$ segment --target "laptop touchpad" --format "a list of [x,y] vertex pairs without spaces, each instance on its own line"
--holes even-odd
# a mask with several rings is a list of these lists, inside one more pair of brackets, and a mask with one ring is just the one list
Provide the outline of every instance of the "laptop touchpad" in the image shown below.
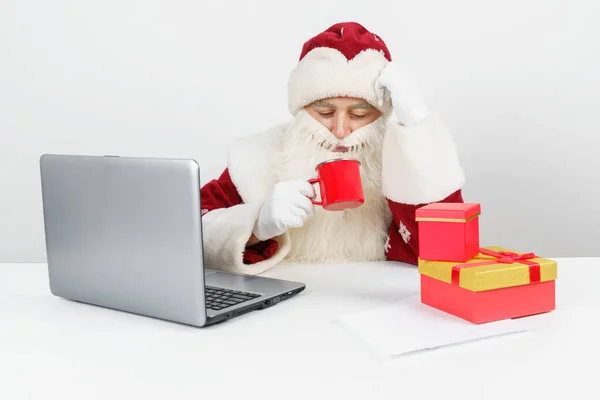
[[233,289],[242,291],[246,291],[250,290],[251,282],[258,278],[257,277],[251,276],[243,276],[218,272],[216,272],[205,276],[205,284],[208,286],[220,287],[229,289]]

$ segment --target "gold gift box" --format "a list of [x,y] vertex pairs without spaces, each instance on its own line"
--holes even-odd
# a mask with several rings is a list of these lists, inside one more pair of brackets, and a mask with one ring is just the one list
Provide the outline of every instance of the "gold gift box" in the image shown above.
[[[461,263],[441,261],[419,260],[418,265],[419,273],[449,284],[453,284],[453,273],[455,282],[461,287],[476,292],[532,284],[530,277],[530,265],[517,260],[512,263],[499,262],[497,257],[480,253],[466,263]],[[557,276],[557,263],[552,260],[535,256],[527,261],[539,264],[540,282],[556,280]],[[526,254],[495,246],[483,247],[498,253],[506,252],[521,255]],[[489,264],[469,267],[469,265],[482,263],[489,262]],[[457,271],[454,267],[461,266]]]

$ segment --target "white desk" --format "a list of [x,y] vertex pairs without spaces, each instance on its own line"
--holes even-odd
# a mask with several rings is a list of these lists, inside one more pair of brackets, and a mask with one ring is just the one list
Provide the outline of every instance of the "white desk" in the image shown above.
[[597,399],[598,368],[596,363],[600,356],[600,259],[587,259],[558,259],[557,311],[527,319],[531,332],[475,342],[392,359],[379,359],[332,320],[340,315],[388,304],[418,291],[418,275],[415,268],[393,263],[281,266],[265,275],[307,282],[307,290],[297,297],[266,310],[250,313],[214,327],[199,329],[76,303],[53,297],[47,289],[46,265],[40,264],[0,264],[0,399],[58,399],[230,399],[237,395],[242,399],[435,399],[540,399],[553,395],[559,398]]

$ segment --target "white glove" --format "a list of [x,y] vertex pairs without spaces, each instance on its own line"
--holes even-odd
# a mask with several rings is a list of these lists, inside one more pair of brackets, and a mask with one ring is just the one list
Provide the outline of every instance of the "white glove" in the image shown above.
[[314,215],[315,211],[314,205],[309,198],[314,198],[316,195],[314,187],[308,181],[302,180],[295,180],[293,181],[286,181],[277,183],[270,195],[266,200],[261,209],[253,230],[254,235],[260,240],[266,240],[282,234],[289,228],[302,226],[308,217]]
[[380,107],[383,105],[384,101],[391,101],[395,113],[399,122],[404,125],[408,125],[416,123],[428,116],[429,112],[416,82],[406,69],[393,62],[389,62],[383,69],[375,83],[375,89],[378,99],[378,103]]

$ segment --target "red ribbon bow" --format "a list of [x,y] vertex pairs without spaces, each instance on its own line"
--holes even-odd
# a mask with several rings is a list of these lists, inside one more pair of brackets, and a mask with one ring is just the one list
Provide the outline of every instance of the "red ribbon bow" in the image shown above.
[[497,262],[502,263],[513,263],[518,261],[525,260],[533,258],[537,258],[537,256],[532,252],[524,254],[519,254],[511,252],[506,251],[498,252],[483,248],[479,248],[480,253],[487,255],[492,256],[498,259]]
[[479,250],[481,254],[487,255],[496,258],[495,260],[491,260],[468,264],[457,265],[452,267],[452,283],[458,285],[460,280],[460,269],[478,266],[489,265],[499,263],[508,264],[512,264],[516,262],[529,265],[530,283],[540,282],[541,278],[540,264],[529,260],[537,257],[534,253],[530,252],[530,253],[521,254],[505,251],[497,252],[489,249],[481,248]]

